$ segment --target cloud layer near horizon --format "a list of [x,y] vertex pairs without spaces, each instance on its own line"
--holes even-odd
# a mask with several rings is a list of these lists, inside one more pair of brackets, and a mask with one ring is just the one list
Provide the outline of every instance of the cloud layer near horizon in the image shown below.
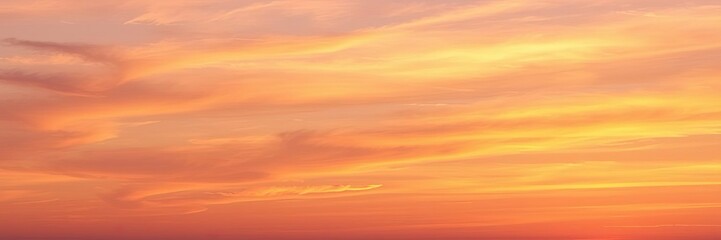
[[[32,237],[67,236],[91,239],[111,234],[130,239],[166,237],[189,238],[313,239],[322,236],[413,238],[530,237],[509,229],[523,225],[545,238],[662,239],[710,237],[720,232],[721,222],[711,217],[719,213],[721,174],[721,81],[721,5],[712,1],[422,1],[183,1],[7,1],[0,3],[0,157],[0,216],[6,216],[0,237]],[[48,230],[34,233],[28,229],[41,226]],[[133,231],[148,231],[148,236],[134,235]],[[61,220],[66,228],[53,228]]]

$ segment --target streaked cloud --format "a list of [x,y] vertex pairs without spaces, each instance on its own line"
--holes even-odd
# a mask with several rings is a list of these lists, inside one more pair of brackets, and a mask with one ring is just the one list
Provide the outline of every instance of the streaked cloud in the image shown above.
[[[207,231],[223,233],[215,238],[279,239],[342,238],[346,239],[405,238],[421,239],[482,237],[491,239],[540,237],[552,239],[702,239],[717,235],[719,210],[721,107],[721,67],[721,6],[713,1],[467,1],[282,1],[53,1],[7,1],[0,4],[0,161],[0,219],[17,219],[0,228],[0,237],[96,239],[107,235],[119,226],[148,235],[120,234],[119,238],[213,239]],[[673,228],[693,228],[697,233],[681,233]],[[526,228],[533,236],[510,229]]]

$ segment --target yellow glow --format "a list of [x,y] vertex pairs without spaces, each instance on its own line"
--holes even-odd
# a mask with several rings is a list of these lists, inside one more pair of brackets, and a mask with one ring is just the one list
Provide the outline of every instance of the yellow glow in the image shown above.
[[4,0],[0,7],[0,61],[0,239],[478,239],[712,239],[719,236],[721,196],[721,54],[721,5],[709,1],[573,1],[477,0],[337,1],[309,0],[248,1],[220,0],[109,1]]

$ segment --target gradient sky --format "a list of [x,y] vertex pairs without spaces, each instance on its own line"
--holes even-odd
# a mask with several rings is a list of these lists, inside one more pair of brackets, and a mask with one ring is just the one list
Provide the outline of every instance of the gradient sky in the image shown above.
[[497,0],[362,0],[1,0],[0,9],[0,93],[0,239],[24,240],[277,239],[589,239],[721,239],[721,3],[717,0]]

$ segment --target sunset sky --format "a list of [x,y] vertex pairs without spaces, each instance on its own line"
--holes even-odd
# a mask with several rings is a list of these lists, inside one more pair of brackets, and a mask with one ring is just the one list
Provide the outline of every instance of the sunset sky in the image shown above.
[[712,0],[167,0],[0,0],[0,239],[15,240],[231,240],[310,240],[333,239],[364,240],[577,239],[596,240],[721,239],[721,1]]

